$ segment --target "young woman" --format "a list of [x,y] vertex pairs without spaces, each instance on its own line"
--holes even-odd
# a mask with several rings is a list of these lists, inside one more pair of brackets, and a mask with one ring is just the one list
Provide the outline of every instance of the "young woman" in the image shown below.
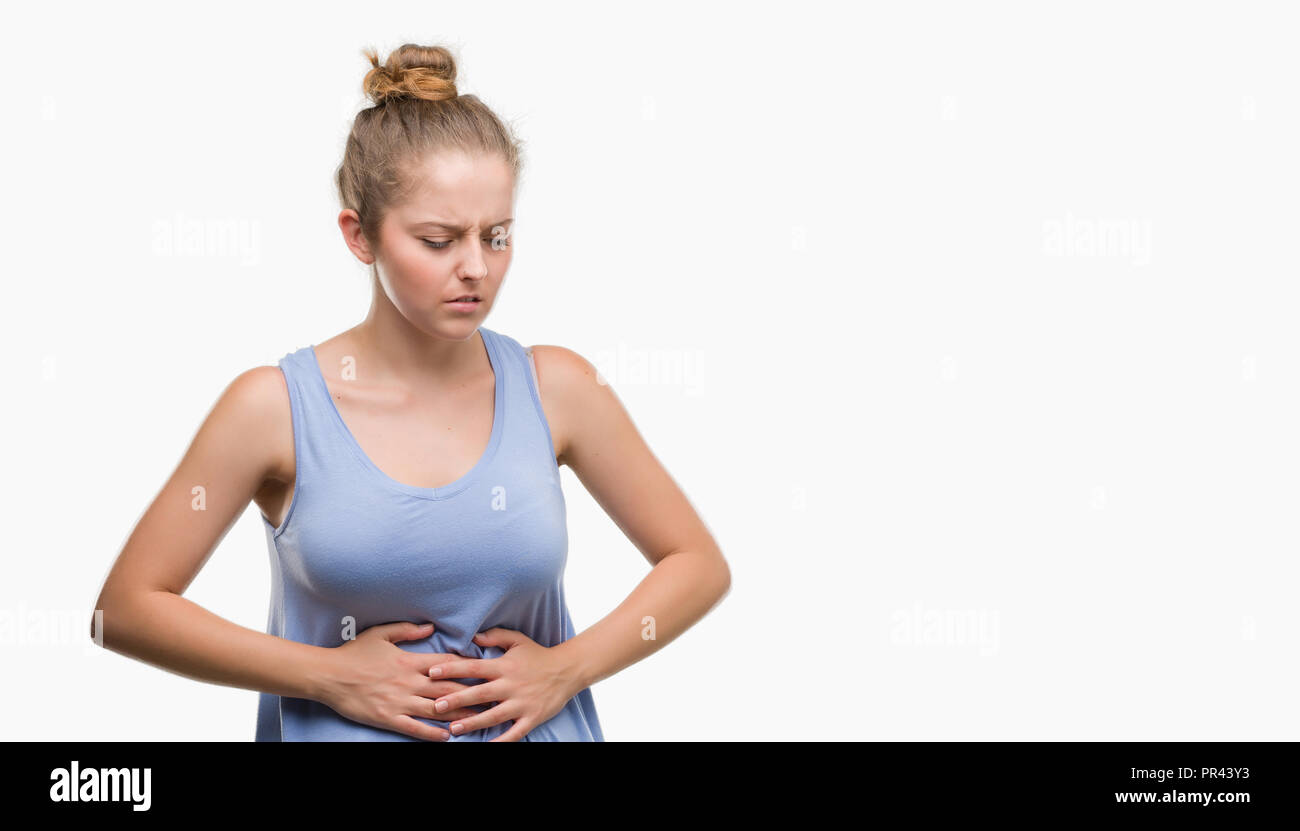
[[[357,115],[337,174],[343,239],[371,273],[373,296],[367,318],[351,329],[240,375],[223,392],[173,474],[133,531],[98,597],[105,647],[197,679],[261,691],[256,731],[258,741],[347,740],[604,740],[589,687],[673,640],[712,608],[730,589],[729,567],[704,524],[644,442],[612,390],[583,357],[559,346],[525,347],[483,326],[509,268],[520,143],[476,96],[456,94],[454,57],[444,48],[406,44],[381,63],[372,51],[364,86],[374,104]],[[654,567],[622,604],[588,630],[575,634],[563,593],[568,534],[558,468],[566,463]],[[272,598],[266,634],[236,625],[183,598],[181,594],[251,499],[263,513],[272,567]]]

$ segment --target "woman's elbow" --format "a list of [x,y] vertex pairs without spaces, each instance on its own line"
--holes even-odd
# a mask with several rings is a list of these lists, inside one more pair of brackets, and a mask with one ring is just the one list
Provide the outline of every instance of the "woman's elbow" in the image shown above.
[[721,600],[729,593],[731,585],[731,572],[728,563],[720,550],[715,546],[713,549],[715,562],[717,569],[716,586],[717,600]]

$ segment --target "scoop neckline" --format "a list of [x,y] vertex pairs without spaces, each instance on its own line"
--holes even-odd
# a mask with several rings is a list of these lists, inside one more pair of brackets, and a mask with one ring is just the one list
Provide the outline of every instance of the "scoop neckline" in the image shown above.
[[494,407],[492,428],[488,444],[476,463],[463,475],[449,484],[436,488],[420,487],[396,480],[376,465],[361,446],[339,412],[327,385],[314,343],[308,349],[315,370],[314,374],[320,390],[328,404],[333,420],[346,439],[345,443],[356,458],[376,479],[389,488],[408,495],[429,500],[440,500],[454,496],[472,485],[493,457],[499,444],[505,416],[505,383],[503,363],[500,359],[494,341],[480,325],[478,332],[485,347],[494,377]]

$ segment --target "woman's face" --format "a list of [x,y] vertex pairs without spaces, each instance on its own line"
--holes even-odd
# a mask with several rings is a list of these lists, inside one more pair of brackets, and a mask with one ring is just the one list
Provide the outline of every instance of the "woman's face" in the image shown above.
[[[504,159],[497,155],[470,156],[459,152],[436,153],[408,172],[418,183],[407,202],[391,207],[380,226],[376,264],[380,285],[396,309],[420,330],[454,339],[468,338],[480,326],[493,303],[511,262],[514,195],[514,179]],[[468,308],[448,302],[466,295],[480,298]]]

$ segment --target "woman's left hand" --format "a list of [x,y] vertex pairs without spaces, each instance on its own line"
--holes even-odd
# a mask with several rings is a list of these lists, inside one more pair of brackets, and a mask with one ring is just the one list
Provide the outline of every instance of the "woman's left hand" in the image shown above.
[[498,627],[476,635],[473,641],[480,646],[498,646],[507,651],[498,658],[448,660],[429,669],[431,678],[476,678],[484,681],[436,699],[435,705],[439,712],[485,703],[499,702],[480,713],[452,723],[449,728],[453,734],[460,735],[512,719],[514,723],[506,732],[490,741],[518,741],[531,730],[554,716],[581,690],[580,681],[571,661],[562,650],[542,646],[521,632]]

